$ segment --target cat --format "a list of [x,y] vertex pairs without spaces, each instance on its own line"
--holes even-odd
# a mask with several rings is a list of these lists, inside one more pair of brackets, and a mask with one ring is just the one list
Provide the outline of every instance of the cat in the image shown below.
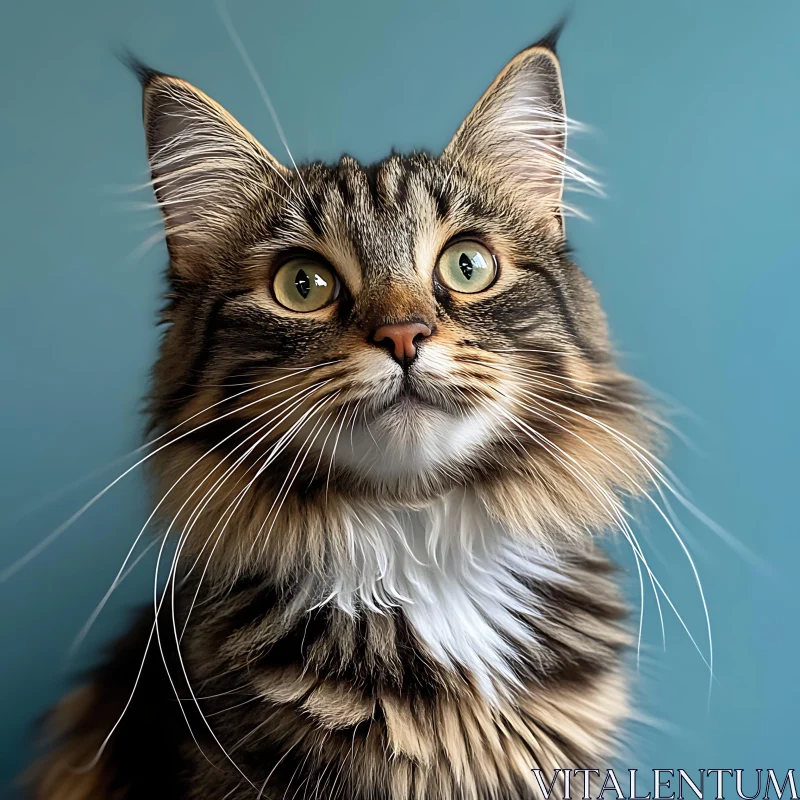
[[625,529],[625,500],[646,493],[650,476],[644,454],[656,441],[643,392],[615,364],[603,313],[591,283],[571,260],[565,234],[564,183],[582,176],[566,152],[567,121],[555,31],[513,58],[484,93],[440,156],[398,153],[368,167],[345,155],[337,164],[282,165],[210,97],[183,80],[138,65],[152,184],[164,218],[169,258],[165,329],[150,394],[152,466],[164,536],[178,545],[164,597],[142,611],[85,683],[56,706],[48,721],[49,748],[33,770],[32,796],[49,800],[96,798],[344,798],[348,800],[528,798],[541,796],[533,769],[602,768],[613,758],[629,706],[625,659],[630,637],[614,567],[597,543],[603,531]]

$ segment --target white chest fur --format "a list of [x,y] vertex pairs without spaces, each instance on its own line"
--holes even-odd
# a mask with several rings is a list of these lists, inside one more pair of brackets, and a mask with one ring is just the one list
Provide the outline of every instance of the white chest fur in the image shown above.
[[529,617],[537,614],[537,597],[520,577],[529,577],[546,581],[565,581],[554,556],[532,543],[522,544],[489,515],[469,490],[457,490],[423,508],[416,510],[360,508],[353,511],[348,532],[349,552],[335,568],[326,599],[353,613],[359,605],[380,613],[399,605],[430,655],[445,666],[459,665],[469,671],[484,694],[490,698],[515,684],[513,662],[522,646],[527,649],[536,644],[532,630],[519,619],[520,611]]

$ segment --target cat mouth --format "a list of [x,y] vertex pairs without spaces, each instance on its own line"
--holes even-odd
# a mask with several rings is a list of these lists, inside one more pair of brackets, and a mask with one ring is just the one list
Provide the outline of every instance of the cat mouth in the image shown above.
[[440,408],[440,404],[432,403],[430,399],[420,394],[421,393],[409,386],[404,386],[392,396],[383,400],[374,407],[373,416],[379,416],[389,411],[400,410],[407,409],[409,413],[413,413],[415,409],[426,408]]
[[454,415],[461,414],[464,410],[455,398],[450,399],[446,397],[442,391],[432,391],[416,382],[405,379],[393,395],[376,404],[372,413],[372,418],[377,418],[390,412],[410,415],[433,410]]

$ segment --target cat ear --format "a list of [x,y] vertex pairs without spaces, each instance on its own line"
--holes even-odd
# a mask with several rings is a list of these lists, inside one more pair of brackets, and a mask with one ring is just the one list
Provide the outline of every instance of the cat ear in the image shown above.
[[562,199],[566,166],[566,117],[560,66],[555,51],[556,30],[545,39],[518,54],[497,76],[465,120],[444,152],[444,157],[480,172],[481,179],[497,183],[510,192],[516,201],[538,216],[553,223],[560,233],[562,226]]
[[192,269],[199,257],[223,243],[235,217],[277,180],[286,180],[288,171],[229,114],[223,108],[197,88],[182,80],[135,65],[143,87],[143,113],[148,156],[155,193],[165,220],[167,240],[173,265],[178,271]]

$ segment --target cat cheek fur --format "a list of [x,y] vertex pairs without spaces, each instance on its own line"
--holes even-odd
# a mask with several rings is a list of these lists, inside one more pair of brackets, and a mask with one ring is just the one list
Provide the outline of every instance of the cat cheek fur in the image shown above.
[[[600,768],[612,755],[628,707],[622,657],[629,640],[613,570],[594,537],[624,525],[624,498],[645,493],[649,477],[643,456],[655,438],[636,384],[616,368],[596,293],[570,257],[564,238],[564,182],[594,186],[566,157],[566,119],[554,35],[516,56],[485,92],[441,156],[395,155],[367,168],[346,155],[337,163],[284,168],[221,107],[189,83],[140,67],[152,180],[165,217],[171,289],[149,407],[152,428],[166,443],[151,459],[160,517],[178,545],[171,607],[155,621],[149,609],[80,693],[57,710],[56,747],[39,771],[40,797],[108,796],[139,797],[162,778],[148,772],[153,747],[175,797],[329,797],[445,800],[538,797],[532,768]],[[314,254],[338,274],[342,291],[332,304],[304,315],[279,306],[268,286],[277,267],[294,253]],[[435,263],[448,243],[461,236],[479,240],[497,256],[498,279],[482,293],[457,294],[438,282]],[[372,336],[379,326],[407,322],[425,325],[432,333],[416,342],[417,359],[403,368]],[[99,761],[94,780],[52,788],[72,753],[92,750],[116,718],[122,721]],[[126,701],[143,654],[147,692]],[[147,727],[169,720],[152,739]]]

